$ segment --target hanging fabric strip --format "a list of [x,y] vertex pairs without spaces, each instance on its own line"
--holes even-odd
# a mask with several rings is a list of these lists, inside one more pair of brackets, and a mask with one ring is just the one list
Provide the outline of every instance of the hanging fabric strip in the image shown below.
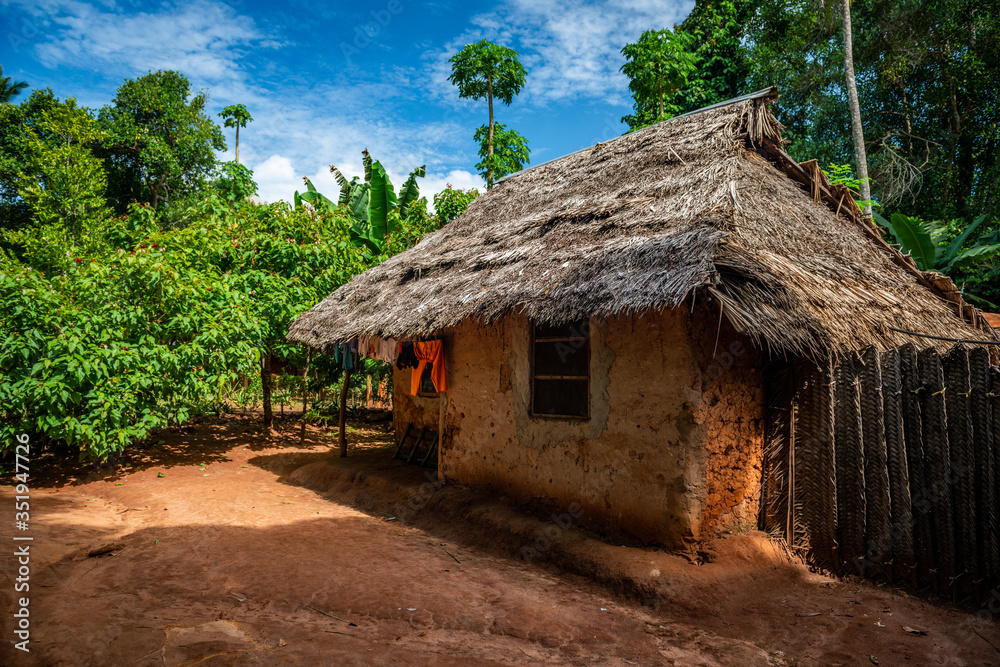
[[416,368],[419,362],[414,352],[414,343],[410,341],[404,341],[400,343],[397,361],[397,368],[401,369],[410,368]]
[[436,341],[418,342],[413,343],[414,353],[419,362],[411,377],[411,395],[418,395],[422,375],[428,361],[432,364],[431,373],[431,379],[435,389],[439,394],[448,391],[444,356],[443,341],[435,340]]

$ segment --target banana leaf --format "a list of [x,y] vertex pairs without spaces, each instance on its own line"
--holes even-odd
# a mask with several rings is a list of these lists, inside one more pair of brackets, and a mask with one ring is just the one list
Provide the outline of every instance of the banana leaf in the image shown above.
[[367,248],[373,255],[378,255],[382,253],[381,245],[375,240],[370,237],[370,228],[359,223],[355,222],[349,230],[351,241],[354,246]]
[[424,177],[426,173],[426,165],[422,165],[411,172],[409,176],[400,189],[398,201],[401,216],[405,217],[408,209],[409,205],[419,198],[419,187],[416,180],[419,177]]
[[331,211],[335,210],[336,206],[333,202],[318,191],[312,183],[310,179],[304,178],[307,188],[307,192],[301,194],[297,193],[300,202],[304,201],[309,204],[315,209],[319,211]]
[[352,216],[357,220],[366,223],[370,220],[370,213],[369,209],[371,186],[369,183],[360,183],[353,188],[350,194],[350,198],[347,204]]
[[963,297],[965,301],[981,309],[996,312],[1000,307],[996,304],[990,301],[972,294],[966,293],[963,292]]
[[963,252],[951,261],[944,269],[946,272],[954,269],[963,268],[973,264],[980,263],[989,259],[1000,252],[1000,244],[993,244],[991,245],[977,245]]
[[891,216],[890,228],[903,250],[910,253],[916,262],[920,269],[927,271],[934,270],[937,262],[938,252],[938,247],[933,241],[929,232],[925,229],[920,220],[896,213]]
[[373,161],[366,147],[363,151],[363,156],[364,178],[365,182],[369,183],[371,182]]
[[959,235],[954,239],[945,252],[942,262],[946,269],[950,269],[960,255],[963,247],[972,234],[982,223],[986,219],[987,215],[981,215]]
[[371,238],[381,244],[386,236],[396,230],[389,228],[396,225],[390,225],[389,213],[397,207],[398,202],[392,184],[380,162],[375,161],[371,169],[371,181],[370,216]]
[[348,200],[351,184],[338,168],[333,165],[330,165],[330,170],[341,189],[338,204],[346,204]]

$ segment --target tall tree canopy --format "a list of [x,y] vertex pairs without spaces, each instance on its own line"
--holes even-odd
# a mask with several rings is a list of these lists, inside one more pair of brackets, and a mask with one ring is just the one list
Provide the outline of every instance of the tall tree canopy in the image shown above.
[[31,174],[44,185],[46,176],[35,168],[40,158],[37,140],[41,139],[49,148],[55,148],[61,139],[48,131],[44,122],[45,115],[58,108],[77,109],[76,101],[72,98],[64,102],[59,100],[50,89],[37,89],[19,104],[0,105],[0,230],[18,229],[28,224],[32,216],[29,205],[20,196],[21,179],[26,174]]
[[[855,70],[871,170],[873,196],[884,206],[900,206],[925,217],[971,219],[976,212],[994,215],[1000,210],[1000,13],[994,5],[973,0],[902,0],[891,3],[857,0],[852,4]],[[844,76],[840,5],[809,0],[760,1],[747,32],[751,69],[748,88],[776,84],[782,94],[775,111],[786,127],[792,154],[799,159],[818,158],[821,164],[854,162]]]
[[682,112],[679,106],[673,101],[678,92],[688,86],[688,79],[695,71],[699,56],[685,50],[691,42],[691,37],[682,32],[665,29],[645,31],[635,43],[627,44],[621,51],[627,60],[620,70],[630,79],[629,89],[632,94],[634,113],[621,119],[634,130],[674,116]]
[[487,187],[491,188],[496,177],[494,163],[495,135],[493,102],[495,98],[509,106],[516,95],[520,93],[526,78],[526,72],[519,60],[519,53],[507,47],[501,46],[484,39],[479,42],[467,45],[449,61],[452,65],[452,73],[448,79],[458,87],[460,97],[476,100],[488,99],[489,118],[487,138],[486,175]]
[[166,202],[176,200],[203,188],[216,164],[215,150],[225,150],[225,141],[221,129],[205,112],[207,96],[203,91],[192,96],[188,80],[176,71],[156,71],[135,79],[127,79],[119,89],[111,104],[101,109],[99,116],[100,125],[105,132],[106,166],[111,194],[119,210],[134,200],[147,201],[155,208]]
[[235,128],[235,162],[239,165],[239,131],[241,127],[245,127],[248,123],[254,121],[244,104],[227,105],[218,115],[224,119],[224,126],[228,128]]

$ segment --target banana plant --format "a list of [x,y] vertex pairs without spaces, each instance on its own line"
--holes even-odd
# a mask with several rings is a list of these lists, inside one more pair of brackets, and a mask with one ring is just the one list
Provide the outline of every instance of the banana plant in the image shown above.
[[426,176],[425,166],[420,166],[411,172],[401,188],[398,197],[382,163],[372,159],[366,148],[363,152],[364,180],[356,176],[349,180],[336,166],[331,165],[330,169],[341,189],[336,203],[319,192],[308,178],[304,179],[307,189],[304,193],[294,192],[294,203],[297,208],[305,203],[320,211],[331,212],[343,206],[354,220],[350,230],[352,243],[358,247],[367,247],[374,255],[381,254],[387,236],[399,230],[398,220],[407,216],[410,205],[420,197],[417,178]]
[[398,220],[406,216],[410,205],[420,197],[416,178],[425,176],[425,166],[420,166],[412,171],[397,195],[384,167],[379,161],[373,161],[366,148],[363,152],[364,182],[356,176],[350,180],[337,168],[331,164],[330,169],[341,188],[339,204],[346,206],[354,221],[351,230],[351,241],[358,247],[365,246],[374,254],[380,254],[387,236],[398,231]]
[[308,191],[303,193],[295,192],[293,199],[295,208],[301,208],[303,203],[307,203],[318,211],[329,212],[336,210],[337,205],[318,191],[307,176],[303,178]]
[[904,252],[909,252],[920,269],[926,271],[935,271],[946,274],[969,265],[985,261],[1000,253],[1000,231],[981,235],[970,248],[965,248],[970,238],[986,219],[986,215],[979,216],[968,226],[948,245],[944,247],[943,240],[946,230],[941,223],[895,213],[889,220],[877,214],[873,215],[877,222],[891,231]]

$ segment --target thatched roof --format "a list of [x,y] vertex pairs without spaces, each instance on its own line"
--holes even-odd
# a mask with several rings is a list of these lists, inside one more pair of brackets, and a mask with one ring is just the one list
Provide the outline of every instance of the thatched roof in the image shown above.
[[792,354],[812,355],[914,343],[921,347],[934,343],[891,328],[956,338],[994,338],[979,327],[981,316],[962,301],[950,280],[920,273],[865,222],[849,193],[826,182],[814,162],[800,165],[781,151],[780,127],[766,107],[778,94],[772,88],[634,132],[511,176],[472,203],[465,213],[415,246],[352,280],[302,316],[292,326],[287,338],[321,349],[359,335],[402,337],[434,334],[471,317],[489,322],[517,309],[538,322],[562,323],[593,315],[607,316],[673,307],[710,295],[720,302],[729,321],[758,341]]

